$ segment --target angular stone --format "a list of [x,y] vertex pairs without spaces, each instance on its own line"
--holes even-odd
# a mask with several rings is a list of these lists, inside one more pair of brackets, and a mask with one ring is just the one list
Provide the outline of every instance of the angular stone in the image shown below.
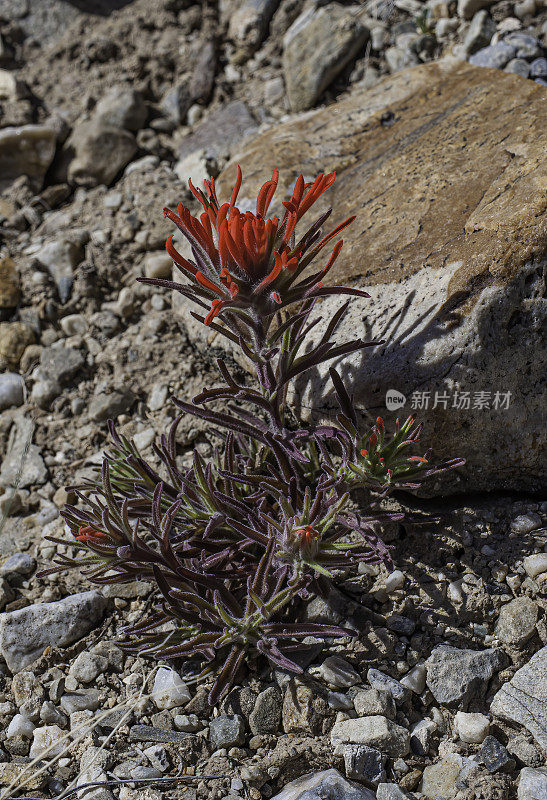
[[311,108],[322,93],[365,44],[369,36],[369,31],[352,11],[334,3],[322,7],[312,6],[303,12],[295,21],[284,36],[283,45],[283,68],[290,105],[293,111],[301,111]]
[[459,788],[458,779],[463,771],[477,765],[470,759],[466,759],[456,753],[452,753],[436,763],[426,767],[424,770],[420,789],[425,797],[432,800],[452,800],[455,796]]
[[543,647],[530,660],[527,664],[518,670],[510,681],[504,684],[494,697],[490,709],[491,713],[505,720],[522,725],[531,733],[539,745],[547,752],[547,647]]
[[38,774],[38,772],[31,773],[28,769],[28,765],[24,763],[5,762],[0,764],[0,784],[4,787],[9,785],[18,786],[24,786],[26,790],[34,790],[41,789],[44,785],[48,776],[44,773]]
[[523,565],[525,570],[529,577],[534,578],[546,572],[547,572],[547,553],[538,553],[527,556],[523,559]]
[[537,529],[542,527],[542,519],[539,515],[533,512],[519,515],[511,521],[511,532],[520,535],[525,535]]
[[480,744],[484,741],[488,733],[490,723],[489,719],[485,715],[478,713],[468,713],[460,711],[456,713],[454,720],[454,729],[461,741],[468,743]]
[[363,744],[377,749],[392,757],[404,756],[408,754],[410,747],[410,735],[406,729],[383,716],[376,715],[367,717],[336,722],[331,732],[331,741],[334,747],[339,743],[346,744]]
[[209,727],[209,736],[211,747],[215,750],[222,748],[228,748],[243,745],[245,737],[245,728],[243,718],[239,715],[228,716],[226,715],[221,715],[211,720]]
[[401,684],[416,694],[420,694],[424,691],[426,683],[426,669],[424,664],[418,664],[410,670],[401,680]]
[[281,720],[282,704],[282,699],[279,690],[275,687],[268,687],[257,696],[253,710],[249,716],[249,726],[251,731],[254,735],[258,735],[268,733],[276,733],[279,728]]
[[74,151],[74,158],[70,163],[68,171],[69,182],[88,187],[92,187],[101,184],[109,185],[115,177],[128,163],[137,151],[137,144],[133,135],[128,131],[91,121],[82,123],[75,128],[66,144],[65,149]]
[[32,759],[44,755],[44,758],[51,758],[62,753],[69,744],[64,740],[66,735],[64,731],[56,725],[35,728],[33,735],[33,742],[31,746],[29,755]]
[[427,755],[430,749],[431,741],[433,735],[437,730],[437,725],[432,719],[422,719],[411,729],[410,736],[410,744],[412,752],[422,756]]
[[61,346],[52,346],[43,349],[40,358],[40,373],[39,377],[55,381],[62,386],[66,385],[82,367],[84,364],[84,358],[81,352],[72,348]]
[[28,345],[34,342],[34,334],[30,327],[23,323],[18,321],[14,322],[0,322],[0,371],[7,368],[16,369],[25,350]]
[[30,739],[33,737],[33,733],[35,726],[28,717],[22,714],[16,714],[12,719],[6,730],[6,738],[10,738],[16,736],[21,736]]
[[389,692],[372,688],[359,691],[354,698],[354,707],[356,712],[359,717],[378,715],[384,716],[390,719],[394,719],[396,714],[395,702],[393,697]]
[[455,703],[466,705],[475,697],[483,695],[488,683],[495,672],[502,668],[504,659],[501,651],[492,649],[480,651],[458,649],[440,644],[426,661],[427,677],[426,682],[436,701],[445,705],[451,705]]
[[[209,98],[213,88],[217,63],[216,46],[214,40],[206,40],[205,42],[201,41],[197,44],[197,52],[193,60],[193,69],[191,77],[188,84],[188,91],[190,99],[194,104],[198,101],[205,103]],[[188,124],[192,124],[191,118],[192,114],[188,114]],[[201,109],[199,105],[194,105],[192,109]]]
[[519,646],[525,643],[534,633],[538,615],[539,608],[537,603],[530,598],[523,596],[514,599],[502,607],[496,624],[495,633],[498,639],[508,645]]
[[99,707],[100,702],[98,689],[85,689],[84,691],[78,692],[68,692],[61,697],[61,708],[70,716],[79,711],[96,711]]
[[99,623],[106,608],[106,601],[100,593],[94,590],[70,596],[56,602],[36,604],[0,615],[0,651],[12,673],[16,673],[28,666],[38,659],[47,647],[63,647],[83,637]]
[[408,800],[409,796],[407,793],[396,784],[392,783],[382,783],[377,788],[376,800]]
[[179,674],[170,668],[160,667],[156,673],[152,693],[152,697],[157,707],[163,709],[177,708],[185,704],[191,699],[191,695],[187,685],[182,679]]
[[234,100],[210,112],[195,128],[192,134],[182,139],[178,151],[179,158],[184,158],[196,151],[205,151],[207,157],[230,154],[231,150],[246,136],[256,131],[257,125],[246,104],[240,100]]
[[477,11],[488,7],[493,4],[496,0],[458,0],[457,10],[458,16],[464,19],[471,19]]
[[64,237],[47,243],[41,248],[36,257],[40,264],[47,268],[55,282],[62,303],[66,302],[70,295],[74,278],[74,268],[83,260],[84,254],[82,244]]
[[[105,771],[99,766],[95,764],[88,769],[80,772],[77,777],[76,786],[82,786],[85,784],[101,782],[106,783],[109,777]],[[107,786],[96,786],[98,787],[85,789],[76,794],[86,798],[86,800],[115,800],[114,796]]]
[[0,576],[7,578],[9,580],[14,578],[27,577],[36,569],[36,559],[32,557],[29,553],[19,552],[21,553],[15,553],[6,559],[0,567]]
[[477,760],[484,765],[489,772],[493,773],[515,764],[504,745],[499,742],[494,736],[488,735],[484,740],[480,749],[477,755]]
[[0,130],[0,191],[7,188],[14,180],[22,175],[26,175],[35,191],[39,191],[42,187],[45,174],[53,159],[56,145],[55,133],[53,129],[42,125],[26,125],[21,127],[7,127]]
[[88,411],[90,419],[97,422],[101,422],[110,418],[115,418],[129,409],[134,401],[134,396],[132,392],[128,391],[115,391],[109,394],[103,393],[94,396],[90,401]]
[[134,132],[140,130],[144,125],[147,115],[146,105],[140,93],[128,85],[113,86],[98,103],[93,112],[93,120],[101,126],[110,126]]
[[308,773],[286,785],[280,793],[274,796],[271,800],[314,800],[319,797],[325,800],[375,800],[375,794],[371,791],[347,780],[334,768],[320,772]]
[[339,624],[342,619],[347,604],[345,599],[337,590],[332,589],[326,598],[317,596],[307,603],[304,615],[304,620],[313,623],[334,625]]
[[463,50],[466,55],[470,55],[476,52],[476,51],[489,45],[491,40],[497,29],[495,23],[486,10],[477,11],[472,20],[463,42]]
[[379,750],[363,745],[355,745],[351,744],[344,747],[344,759],[346,776],[351,779],[366,781],[374,785],[386,779],[385,765],[386,757]]
[[[382,409],[388,428],[401,411],[383,412],[387,390],[397,389],[409,400],[415,390],[430,392],[421,447],[433,446],[437,457],[464,456],[467,465],[436,480],[428,492],[503,489],[540,490],[543,483],[541,375],[538,359],[523,359],[522,352],[541,352],[545,310],[540,273],[545,254],[547,219],[542,166],[547,143],[544,88],[506,73],[492,74],[464,63],[445,60],[388,77],[367,91],[357,89],[330,107],[275,126],[244,146],[237,159],[245,177],[240,196],[249,202],[276,165],[280,168],[278,203],[290,193],[296,176],[336,170],[337,182],[314,207],[314,219],[334,204],[326,232],[355,213],[358,219],[344,231],[344,247],[329,279],[367,289],[373,299],[353,302],[338,334],[340,340],[358,335],[383,338],[387,319],[397,332],[397,345],[366,349],[366,357],[352,356],[343,362],[359,407]],[[469,392],[485,391],[509,393],[509,408],[455,410],[433,402],[436,390],[442,394],[450,385]],[[325,383],[325,373],[320,371],[296,396],[304,413],[310,406],[329,417],[336,412],[336,399]],[[235,158],[216,181],[219,198],[229,199],[238,172]],[[206,347],[208,331],[184,313],[189,332]],[[319,312],[329,320],[341,301],[326,299]],[[394,124],[380,123],[387,110]],[[429,114],[434,97],[435,115]]]
[[317,673],[326,683],[337,688],[348,688],[363,681],[360,676],[349,662],[338,656],[329,656],[323,662],[317,671]]
[[164,251],[160,251],[147,254],[144,260],[144,275],[149,278],[170,278],[172,273],[173,263],[169,255]]
[[77,657],[70,667],[69,674],[80,683],[88,684],[95,680],[97,676],[105,672],[108,666],[108,660],[103,656],[86,651],[82,651]]
[[228,34],[238,48],[242,48],[246,54],[251,53],[259,46],[267,31],[268,25],[275,11],[279,5],[280,0],[242,0],[235,12],[230,15],[229,20]]
[[367,679],[373,688],[382,691],[388,692],[393,698],[396,703],[403,703],[410,695],[410,690],[397,680],[371,667],[367,672]]
[[[17,484],[18,488],[26,488],[31,486],[44,484],[48,476],[48,471],[38,446],[32,443],[34,432],[34,426],[32,420],[28,417],[18,415],[9,436],[7,451],[2,461],[0,472],[0,485],[6,487],[13,487]],[[24,413],[24,408],[18,414]]]
[[519,779],[518,792],[518,800],[547,800],[547,767],[535,769],[526,767],[521,770]]
[[315,694],[312,688],[297,679],[293,678],[289,682],[284,694],[282,710],[282,722],[284,733],[292,733],[300,731],[311,731],[315,734],[321,721],[316,709],[315,702]]

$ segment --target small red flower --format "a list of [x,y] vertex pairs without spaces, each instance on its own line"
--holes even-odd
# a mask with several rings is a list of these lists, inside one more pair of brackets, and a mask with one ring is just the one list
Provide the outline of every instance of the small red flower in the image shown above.
[[78,530],[78,535],[73,536],[75,540],[81,542],[87,542],[93,539],[106,539],[107,535],[103,532],[97,531],[93,527],[89,526],[81,526]]
[[[236,203],[242,180],[242,173],[238,166],[238,175],[229,203],[219,204],[213,179],[204,182],[205,191],[197,190],[189,180],[190,189],[204,208],[198,219],[179,203],[178,214],[164,207],[164,215],[173,221],[190,242],[195,263],[181,256],[174,247],[171,234],[166,243],[167,251],[177,266],[198,286],[198,295],[211,300],[211,309],[204,320],[207,325],[226,308],[271,311],[280,306],[312,296],[323,286],[322,281],[338,257],[343,241],[338,241],[327,264],[321,271],[298,284],[294,283],[308,264],[339,232],[356,218],[351,217],[321,239],[317,223],[295,243],[295,227],[302,217],[335,180],[335,173],[320,175],[312,182],[306,183],[302,175],[297,178],[291,198],[284,202],[285,211],[283,218],[266,216],[278,185],[278,169],[274,170],[272,178],[263,185],[258,194],[255,212],[238,210]],[[347,290],[353,294],[368,295],[358,290]],[[150,278],[144,282],[162,283]]]

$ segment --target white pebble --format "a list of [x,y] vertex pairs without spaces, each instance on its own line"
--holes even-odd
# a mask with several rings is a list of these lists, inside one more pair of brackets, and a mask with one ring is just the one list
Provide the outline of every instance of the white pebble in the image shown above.
[[16,714],[12,719],[6,731],[6,737],[11,738],[17,736],[21,736],[28,739],[32,738],[35,726],[29,718],[22,714]]
[[146,449],[150,445],[151,445],[155,438],[155,431],[151,428],[147,428],[134,435],[133,439],[134,443],[139,451]]
[[174,670],[160,666],[155,677],[152,693],[152,697],[157,707],[161,709],[168,709],[178,707],[183,705],[191,699],[191,695],[186,684]]
[[542,524],[541,517],[536,513],[531,512],[517,516],[511,523],[511,532],[519,534],[526,534],[540,528]]
[[447,596],[450,601],[454,603],[463,603],[463,597],[461,589],[462,583],[463,581],[460,580],[449,583],[447,589]]
[[454,720],[454,729],[462,742],[478,744],[482,743],[488,734],[489,730],[490,721],[485,715],[478,713],[468,713],[460,711],[456,713]]
[[30,757],[33,758],[47,755],[48,758],[59,755],[65,751],[66,747],[66,742],[61,740],[65,738],[65,733],[58,725],[52,725],[34,729],[34,734],[33,742],[30,749]]
[[80,314],[71,314],[60,319],[60,326],[67,337],[78,335],[84,335],[88,329],[88,324],[84,317]]
[[547,553],[538,553],[525,557],[523,560],[523,565],[525,570],[529,577],[534,578],[543,573],[547,572]]
[[193,732],[197,731],[200,727],[200,723],[198,718],[194,713],[189,715],[176,715],[174,718],[174,725],[177,730],[185,732]]
[[173,263],[171,258],[166,251],[158,251],[147,254],[144,261],[144,273],[147,278],[170,278],[172,273]]
[[362,682],[360,675],[355,670],[352,665],[342,658],[338,656],[328,656],[315,673],[328,684],[338,688],[346,688]]
[[399,589],[404,585],[405,577],[403,572],[399,570],[395,570],[386,578],[385,585],[385,591],[389,594]]

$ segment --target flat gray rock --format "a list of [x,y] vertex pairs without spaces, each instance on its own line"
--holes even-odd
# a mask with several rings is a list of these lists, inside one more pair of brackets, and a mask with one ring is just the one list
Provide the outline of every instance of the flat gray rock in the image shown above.
[[351,59],[364,47],[369,37],[369,30],[353,12],[338,4],[333,3],[321,8],[312,6],[305,10],[295,21],[284,36],[283,45],[283,68],[290,105],[293,111],[301,111],[311,108],[323,92]]
[[48,477],[48,470],[45,464],[38,446],[32,443],[34,432],[34,424],[30,418],[23,416],[24,408],[15,417],[15,422],[10,433],[6,455],[1,463],[0,476],[0,486],[24,488],[44,484]]
[[511,680],[503,685],[494,697],[490,710],[495,716],[524,726],[534,737],[537,743],[547,752],[547,647],[544,647],[533,656],[527,664],[517,671]]
[[67,597],[59,601],[48,603],[36,603],[25,608],[5,613],[0,615],[0,651],[12,673],[16,673],[38,660],[47,647],[63,647],[83,637],[99,623],[106,609],[106,601],[100,592],[94,590]]
[[502,651],[491,649],[480,651],[462,649],[441,645],[433,650],[426,662],[427,676],[427,685],[437,702],[447,705],[458,703],[466,704],[475,697],[483,695],[490,680],[495,672],[502,668],[504,657]]
[[178,149],[178,158],[183,158],[198,150],[205,150],[207,157],[229,154],[234,147],[240,143],[247,134],[256,132],[257,124],[245,103],[240,100],[234,100],[216,109],[210,113],[197,125],[192,134],[183,138]]
[[345,779],[336,769],[331,769],[316,773],[309,773],[291,782],[278,794],[271,800],[375,800],[375,794],[371,791]]

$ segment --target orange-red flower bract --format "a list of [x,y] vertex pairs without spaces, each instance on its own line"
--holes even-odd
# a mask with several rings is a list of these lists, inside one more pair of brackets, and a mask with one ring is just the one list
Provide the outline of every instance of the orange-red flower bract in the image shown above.
[[238,166],[238,176],[229,202],[220,204],[213,179],[204,182],[205,191],[199,190],[189,181],[190,189],[204,208],[198,219],[180,203],[177,214],[167,207],[163,214],[174,222],[190,243],[194,261],[184,258],[175,248],[172,235],[167,239],[166,248],[177,267],[191,280],[194,286],[183,285],[157,279],[141,279],[145,282],[177,289],[198,302],[208,300],[211,306],[203,321],[207,325],[226,308],[240,314],[251,309],[262,316],[292,303],[330,293],[356,294],[369,297],[364,291],[339,287],[323,288],[323,281],[339,254],[343,241],[337,242],[327,263],[321,270],[305,278],[301,278],[303,272],[314,257],[337,236],[339,232],[353,221],[354,216],[346,220],[321,239],[321,227],[332,211],[325,212],[296,242],[295,230],[298,222],[317,200],[335,181],[335,173],[321,174],[312,182],[306,182],[301,174],[296,181],[291,197],[283,203],[285,210],[282,218],[267,215],[278,185],[278,168],[258,192],[255,212],[238,210],[236,203],[242,181],[242,172]]

